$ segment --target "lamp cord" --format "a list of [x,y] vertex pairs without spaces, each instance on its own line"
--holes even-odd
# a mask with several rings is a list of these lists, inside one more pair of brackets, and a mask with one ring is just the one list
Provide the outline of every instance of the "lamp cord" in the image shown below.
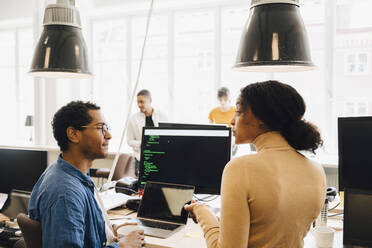
[[141,54],[137,76],[135,85],[133,89],[127,116],[122,134],[121,139],[118,150],[115,156],[110,172],[107,182],[107,184],[110,184],[112,180],[113,174],[115,170],[117,162],[119,157],[122,144],[125,137],[125,135],[128,125],[135,96],[136,96],[137,89],[139,84],[143,61],[146,44],[148,36],[149,29],[152,12],[153,8],[154,0],[151,0],[151,2],[147,18],[146,28],[145,31],[145,35],[142,47]]

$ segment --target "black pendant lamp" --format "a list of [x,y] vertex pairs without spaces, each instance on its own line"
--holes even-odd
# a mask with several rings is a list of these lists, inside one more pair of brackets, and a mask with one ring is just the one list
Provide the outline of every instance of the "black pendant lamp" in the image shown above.
[[39,41],[34,52],[31,68],[29,72],[30,76],[41,77],[64,78],[91,78],[92,74],[89,68],[86,45],[82,35],[80,15],[78,11],[75,7],[75,1],[67,0],[57,0],[57,4],[51,4],[46,7],[44,17],[43,24],[44,28]]
[[303,21],[300,14],[299,5],[299,0],[251,0],[250,15],[242,34],[239,48],[234,68],[238,70],[245,71],[277,72],[292,71],[302,71],[316,69],[311,60],[310,50],[307,35]]

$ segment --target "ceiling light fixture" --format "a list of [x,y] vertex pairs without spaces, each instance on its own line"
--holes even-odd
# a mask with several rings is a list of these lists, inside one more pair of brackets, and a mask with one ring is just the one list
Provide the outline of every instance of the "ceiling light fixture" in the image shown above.
[[299,5],[299,0],[251,0],[250,15],[242,34],[239,48],[234,69],[242,71],[275,72],[296,71],[302,71],[316,69],[311,60],[311,56],[306,29],[300,14]]
[[50,4],[45,9],[43,24],[44,28],[39,41],[36,46],[29,75],[37,77],[68,78],[92,78],[92,73],[90,72],[86,46],[81,30],[81,22],[79,13],[75,6],[75,0],[57,0],[56,4]]

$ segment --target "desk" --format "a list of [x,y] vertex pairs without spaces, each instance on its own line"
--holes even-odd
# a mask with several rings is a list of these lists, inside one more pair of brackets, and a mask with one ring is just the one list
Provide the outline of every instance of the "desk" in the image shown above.
[[[191,219],[189,219],[186,227],[166,239],[162,239],[148,236],[145,237],[146,243],[146,248],[207,248],[206,243],[203,234],[202,230],[199,225],[194,223]],[[340,229],[342,226],[342,220],[339,218],[329,218],[328,225],[336,229],[334,243],[333,248],[339,248],[343,247],[343,233]],[[315,241],[313,236],[310,231],[304,240],[304,248],[316,248]],[[110,219],[115,217],[119,218],[121,214],[122,215],[128,214],[128,210],[119,210],[109,211]],[[127,216],[129,218],[134,218],[136,214],[132,214]]]

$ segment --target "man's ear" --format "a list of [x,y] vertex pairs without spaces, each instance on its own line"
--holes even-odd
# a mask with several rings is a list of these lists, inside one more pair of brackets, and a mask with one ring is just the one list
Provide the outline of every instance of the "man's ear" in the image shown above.
[[77,130],[70,126],[66,129],[66,133],[68,140],[72,143],[78,144],[80,141],[80,135],[81,137],[79,130]]

